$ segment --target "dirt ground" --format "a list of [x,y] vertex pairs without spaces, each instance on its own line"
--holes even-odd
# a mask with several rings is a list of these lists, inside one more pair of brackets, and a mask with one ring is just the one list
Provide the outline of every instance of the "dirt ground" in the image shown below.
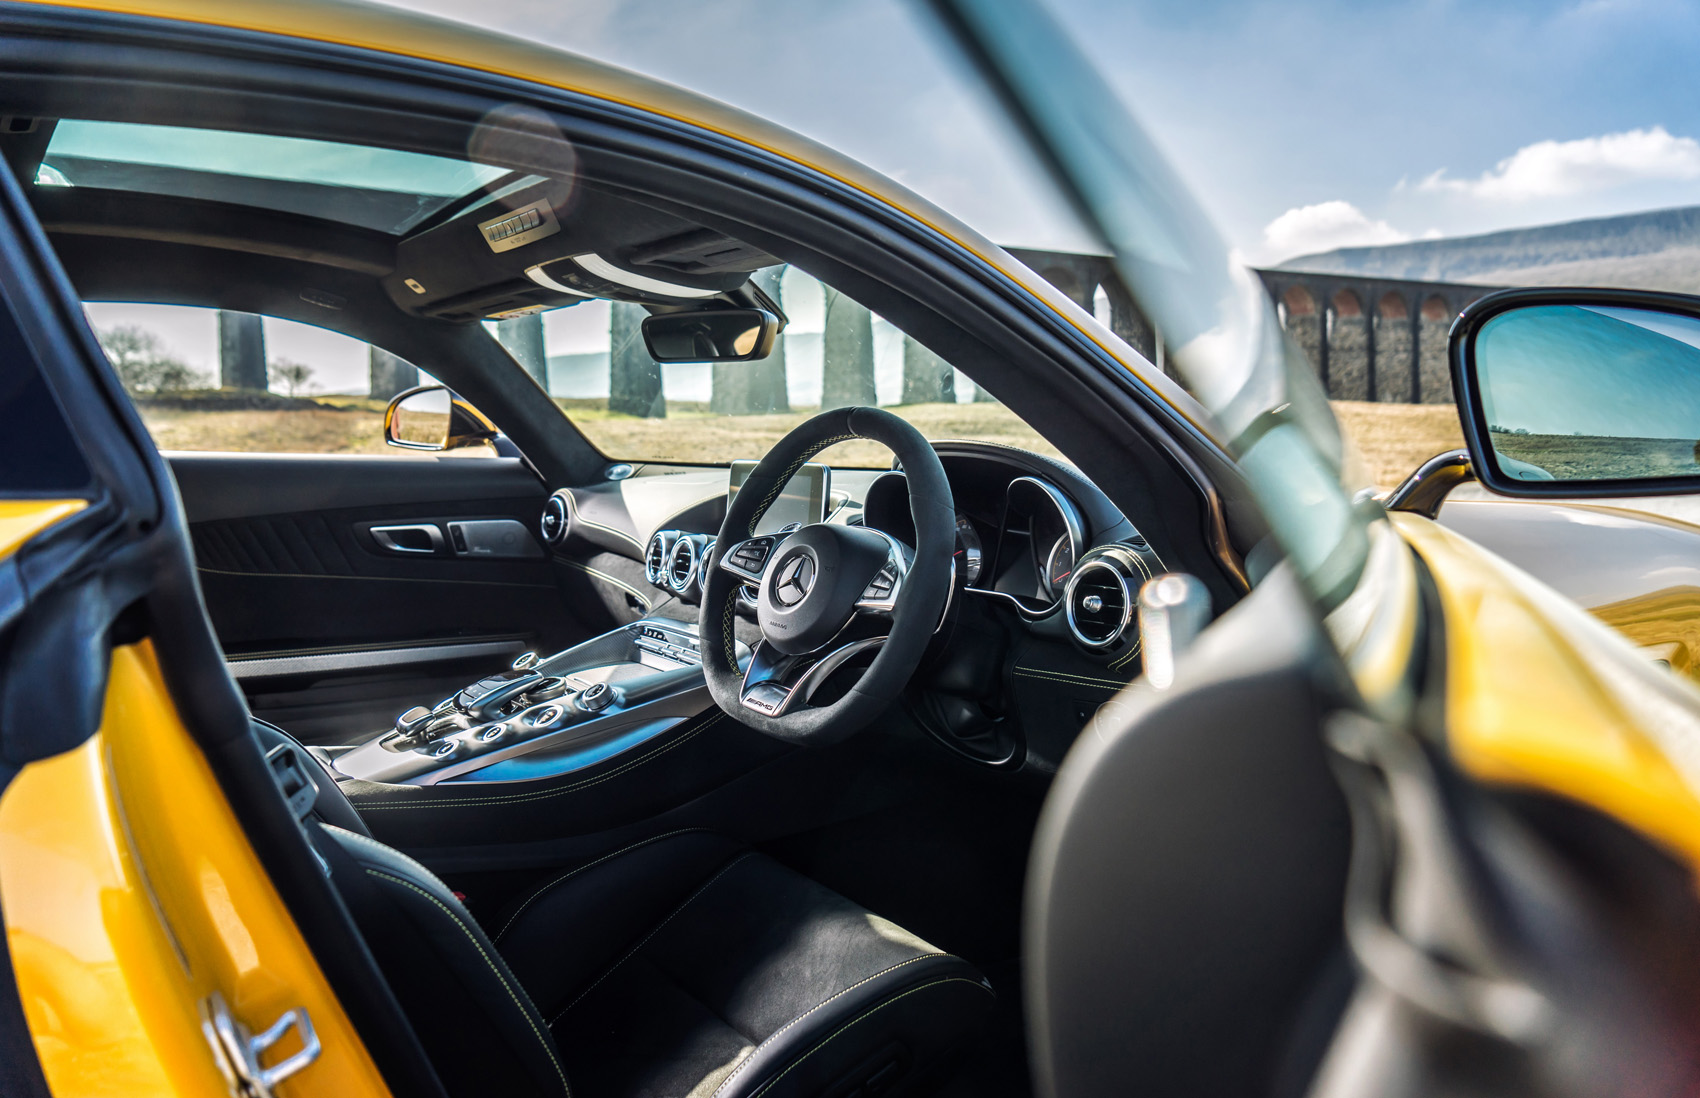
[[1443,451],[1460,448],[1464,445],[1456,407],[1452,405],[1418,405],[1341,401],[1331,401],[1332,406],[1348,440],[1356,449],[1372,482],[1380,489],[1390,489],[1398,484],[1424,461]]
[[[310,409],[205,411],[143,406],[142,415],[160,449],[258,452],[399,454],[381,441],[382,413],[361,405]],[[573,402],[567,412],[598,448],[614,458],[716,463],[761,455],[784,434],[813,413],[813,408],[773,415],[713,416],[702,406],[674,405],[665,420],[609,415],[603,402]],[[1429,456],[1463,445],[1455,409],[1450,405],[1408,405],[1334,401],[1335,411],[1378,488],[1391,488]],[[971,438],[998,442],[1054,456],[1059,454],[1001,404],[920,404],[893,409],[931,438]],[[822,456],[826,462],[843,466],[885,467],[890,454],[875,443],[853,442],[834,447]]]

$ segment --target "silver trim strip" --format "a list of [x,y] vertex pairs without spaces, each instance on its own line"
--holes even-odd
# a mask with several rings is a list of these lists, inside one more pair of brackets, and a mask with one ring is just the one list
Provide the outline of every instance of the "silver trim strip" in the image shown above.
[[227,667],[232,677],[238,680],[258,679],[308,673],[329,673],[436,662],[447,660],[509,655],[526,649],[520,640],[510,640],[323,653],[294,656],[227,659]]

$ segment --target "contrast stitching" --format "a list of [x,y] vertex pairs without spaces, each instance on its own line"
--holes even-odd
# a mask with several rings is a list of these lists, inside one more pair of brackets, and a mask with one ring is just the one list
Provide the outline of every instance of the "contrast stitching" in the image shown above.
[[1126,683],[1110,684],[1106,681],[1096,682],[1090,682],[1064,678],[1052,675],[1025,671],[1017,671],[1013,673],[1017,677],[1022,677],[1081,688],[1097,689],[1107,691],[1118,691],[1127,685]]
[[549,1057],[569,1098],[571,1090],[562,1067],[550,1043],[540,1031],[525,1008],[523,1003],[499,968],[492,960],[472,933],[452,910],[427,891],[404,879],[370,868],[365,869],[369,875],[388,880],[408,888],[424,897],[441,910],[467,936],[508,994]]
[[1136,657],[1140,655],[1142,648],[1142,642],[1141,638],[1136,637],[1130,650],[1109,665],[1111,669],[1119,669],[1130,663]]
[[751,1098],[758,1098],[776,1085],[792,1070],[835,1038],[874,1014],[912,995],[933,987],[953,982],[967,983],[995,996],[995,992],[983,983],[958,976],[929,982],[879,1004],[848,1022],[795,1060],[776,1076],[760,1087]]
[[522,913],[542,895],[575,876],[620,855],[658,841],[679,835],[696,832],[706,832],[706,828],[685,828],[654,836],[612,852],[589,863],[578,867],[539,887],[515,910],[493,940],[499,942]]
[[793,462],[777,480],[752,515],[749,523],[747,536],[754,536],[754,526],[798,469],[812,457],[833,445],[859,437],[855,432],[851,431],[822,441],[807,450]]
[[[361,812],[426,808],[438,808],[520,803],[543,800],[584,789],[616,777],[669,751],[719,723],[724,717],[724,713],[718,713],[713,717],[672,741],[603,775],[556,789],[517,794],[471,798],[440,798],[396,804],[355,804],[356,809]],[[391,796],[398,794],[381,794]]]
[[736,650],[733,631],[733,618],[737,597],[736,592],[731,592],[726,599],[723,614],[723,641],[728,661],[735,672],[737,665]]
[[843,989],[787,1023],[755,1047],[713,1093],[712,1098],[717,1098],[749,1065],[761,1050],[793,1027],[841,997],[871,981],[879,978],[907,965],[929,959],[952,956],[942,952],[935,952],[911,958],[867,977]]
[[641,940],[554,1016],[548,1023],[551,1029],[580,1001],[605,979],[635,955],[658,933],[680,913],[729,871],[745,860],[754,856],[754,852],[745,852],[725,866],[689,896]]
[[614,527],[599,523],[584,517],[580,514],[576,499],[571,491],[562,493],[567,502],[572,521],[578,524],[587,526],[604,531],[623,539],[641,550],[643,547],[633,535]]
[[1126,680],[1109,679],[1086,675],[1042,668],[1016,666],[1012,672],[1018,675],[1041,676],[1078,680],[1084,683],[1101,684],[1119,689],[1127,685]]

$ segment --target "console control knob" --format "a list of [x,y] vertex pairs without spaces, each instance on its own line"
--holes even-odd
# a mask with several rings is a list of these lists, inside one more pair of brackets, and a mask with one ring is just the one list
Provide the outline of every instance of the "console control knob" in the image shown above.
[[507,731],[507,725],[500,723],[487,726],[478,733],[477,738],[482,742],[488,743],[497,740]]
[[551,700],[569,692],[572,688],[569,682],[564,678],[557,676],[550,676],[543,679],[538,685],[527,691],[525,697],[529,703],[534,703]]
[[535,651],[527,651],[514,659],[511,665],[512,670],[519,671],[529,670],[538,664],[539,658]]
[[577,696],[576,703],[582,710],[593,713],[602,711],[614,702],[616,697],[614,689],[607,682],[597,682],[583,691]]

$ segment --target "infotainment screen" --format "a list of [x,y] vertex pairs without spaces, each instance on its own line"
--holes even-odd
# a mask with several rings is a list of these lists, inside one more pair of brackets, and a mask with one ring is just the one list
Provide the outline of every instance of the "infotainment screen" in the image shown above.
[[[823,464],[806,462],[792,478],[781,493],[758,521],[755,534],[773,533],[792,523],[805,525],[823,521],[830,490],[830,468]],[[759,463],[753,460],[732,461],[728,506]]]

